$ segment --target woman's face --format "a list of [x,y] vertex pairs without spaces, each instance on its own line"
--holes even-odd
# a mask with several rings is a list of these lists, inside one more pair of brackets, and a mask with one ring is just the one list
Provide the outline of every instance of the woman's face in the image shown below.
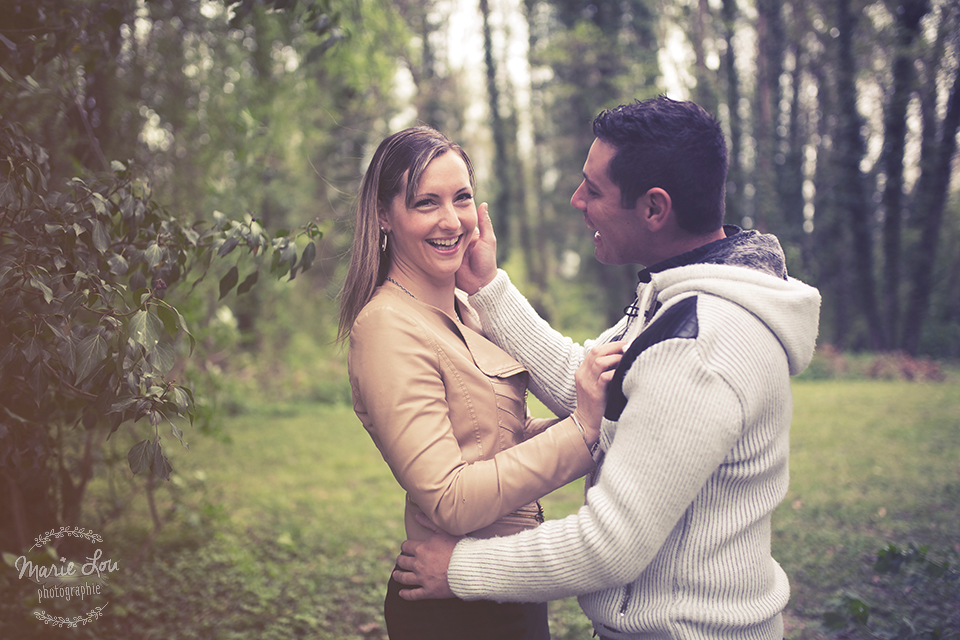
[[392,260],[391,272],[397,271],[413,281],[429,285],[447,285],[461,265],[466,248],[476,229],[478,218],[468,171],[465,163],[458,153],[449,151],[433,159],[423,172],[411,208],[405,205],[406,180],[387,211],[381,211],[379,217],[380,224],[389,234]]

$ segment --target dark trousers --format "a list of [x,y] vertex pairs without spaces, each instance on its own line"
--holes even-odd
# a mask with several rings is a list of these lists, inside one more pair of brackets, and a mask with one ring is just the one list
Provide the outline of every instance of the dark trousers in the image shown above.
[[401,585],[390,578],[384,605],[384,614],[390,640],[546,640],[550,639],[546,603],[499,603],[491,601],[464,601],[456,598],[408,602],[399,597]]

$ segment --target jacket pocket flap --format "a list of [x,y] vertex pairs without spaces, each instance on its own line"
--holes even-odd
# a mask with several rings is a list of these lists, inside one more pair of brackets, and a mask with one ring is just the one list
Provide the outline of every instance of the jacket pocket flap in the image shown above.
[[525,367],[496,345],[468,327],[461,327],[461,333],[464,339],[476,365],[485,375],[497,377],[508,377],[526,371]]

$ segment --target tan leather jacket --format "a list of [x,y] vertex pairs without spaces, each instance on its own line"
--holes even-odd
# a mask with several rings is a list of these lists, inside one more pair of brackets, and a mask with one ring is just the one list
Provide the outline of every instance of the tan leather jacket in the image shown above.
[[407,538],[424,539],[431,533],[416,522],[415,513],[422,512],[448,533],[484,538],[511,534],[538,525],[537,499],[592,470],[594,462],[572,418],[547,420],[530,418],[525,404],[528,372],[514,359],[478,333],[479,323],[462,297],[457,301],[466,324],[388,284],[379,288],[357,318],[351,330],[348,362],[354,409],[402,487],[407,491],[405,520]]

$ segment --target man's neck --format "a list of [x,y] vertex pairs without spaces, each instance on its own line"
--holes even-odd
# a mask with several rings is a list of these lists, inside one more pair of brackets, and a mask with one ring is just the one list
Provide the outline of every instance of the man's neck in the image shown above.
[[727,236],[723,228],[721,228],[707,234],[701,235],[696,235],[684,233],[675,236],[669,243],[665,243],[663,250],[657,260],[650,265],[644,266],[652,266],[661,262],[666,261],[699,248],[710,243],[726,238]]
[[742,232],[740,228],[734,225],[726,225],[713,233],[698,237],[702,241],[689,243],[690,248],[683,251],[674,251],[670,256],[658,261],[639,272],[641,282],[649,282],[650,274],[659,272],[676,266],[680,266],[697,260],[698,250],[711,244]]

